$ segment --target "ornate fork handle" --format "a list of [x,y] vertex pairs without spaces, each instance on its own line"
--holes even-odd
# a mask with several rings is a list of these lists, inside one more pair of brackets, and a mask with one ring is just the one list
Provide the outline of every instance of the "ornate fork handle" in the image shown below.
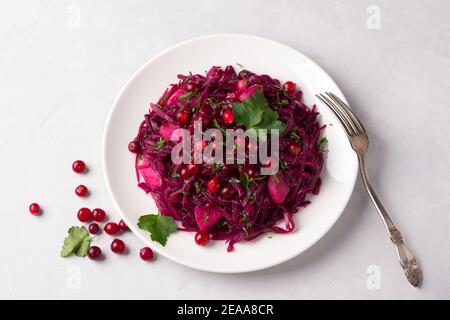
[[363,183],[381,218],[392,241],[396,247],[398,258],[408,280],[412,285],[416,287],[420,286],[422,279],[422,271],[418,264],[414,255],[404,242],[401,233],[394,224],[380,200],[370,182],[369,179],[365,163],[364,156],[357,151],[360,167],[360,171]]

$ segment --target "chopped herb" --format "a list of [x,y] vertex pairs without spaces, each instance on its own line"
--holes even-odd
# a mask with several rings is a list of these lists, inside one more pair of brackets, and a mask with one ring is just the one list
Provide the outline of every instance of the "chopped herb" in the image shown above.
[[179,178],[180,177],[179,173],[175,172],[172,172],[171,177],[175,178]]
[[235,64],[239,67],[239,68],[244,69],[244,66],[242,64],[238,63]]
[[186,92],[186,93],[179,96],[178,97],[179,100],[188,99],[189,99],[196,94],[195,93],[194,91],[188,91],[190,92]]
[[279,161],[280,167],[281,169],[285,169],[286,168],[286,164],[281,158]]
[[279,183],[279,178],[276,174],[272,176],[274,177],[274,179],[277,184]]
[[320,151],[326,151],[328,145],[328,141],[327,137],[323,136],[325,137],[322,137],[319,141],[319,147]]
[[199,180],[197,180],[194,184],[195,191],[197,192],[197,193],[201,191],[202,186],[202,182]]
[[179,192],[180,194],[185,195],[190,195],[190,193],[182,189],[180,189]]
[[209,219],[209,217],[206,213],[203,217],[204,222],[207,222]]
[[247,173],[244,173],[240,180],[240,183],[244,186],[247,191],[249,190],[249,185],[251,181],[251,180]]
[[226,134],[226,130],[220,125],[217,119],[214,119],[213,122],[217,129],[218,129],[224,134]]
[[155,141],[155,146],[156,150],[160,150],[161,149],[165,146],[165,142],[163,138],[160,137],[158,141],[156,143]]
[[297,142],[301,142],[302,140],[301,136],[300,136],[294,131],[292,131],[291,136],[291,138],[297,141]]
[[212,168],[213,172],[215,172],[221,170],[224,166],[224,164],[222,163],[212,163]]

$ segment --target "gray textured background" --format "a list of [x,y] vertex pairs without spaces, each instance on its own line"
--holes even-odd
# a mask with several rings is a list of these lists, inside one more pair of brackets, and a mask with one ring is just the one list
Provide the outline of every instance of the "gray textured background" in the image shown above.
[[[0,258],[0,298],[355,298],[359,299],[450,298],[450,213],[449,208],[450,152],[449,148],[450,92],[450,2],[444,0],[412,1],[317,1],[235,1],[2,1],[0,5],[0,178],[0,221],[3,242]],[[106,115],[119,89],[136,69],[154,54],[177,42],[201,35],[221,32],[235,32],[259,35],[283,42],[305,53],[325,68],[338,83],[367,126],[371,139],[369,158],[370,171],[380,195],[422,263],[425,276],[421,290],[410,288],[401,271],[392,246],[359,181],[349,204],[342,217],[328,234],[307,252],[289,262],[265,271],[240,275],[218,275],[191,270],[161,258],[153,263],[144,263],[135,255],[142,243],[130,233],[123,238],[131,249],[130,255],[121,257],[110,254],[104,262],[94,263],[86,259],[60,259],[58,253],[68,225],[75,223],[75,212],[81,201],[72,196],[74,185],[84,182],[93,190],[92,196],[83,202],[90,207],[102,206],[116,218],[105,187],[100,165],[101,138]],[[91,170],[85,178],[74,176],[69,168],[75,158],[86,159]],[[27,205],[33,201],[41,202],[46,214],[36,218],[27,214]],[[372,13],[366,11],[373,4],[380,9],[380,29],[370,29]],[[381,288],[372,290],[367,284],[372,268],[380,271]]]

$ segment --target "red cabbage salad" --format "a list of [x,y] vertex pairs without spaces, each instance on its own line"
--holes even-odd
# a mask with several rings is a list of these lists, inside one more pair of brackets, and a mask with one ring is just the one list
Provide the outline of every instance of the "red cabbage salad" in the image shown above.
[[[228,244],[227,251],[232,251],[236,242],[249,241],[268,233],[289,233],[295,229],[294,214],[310,203],[309,194],[318,195],[321,184],[320,176],[324,163],[324,155],[327,141],[323,134],[324,125],[320,124],[316,106],[308,107],[302,101],[302,92],[292,80],[284,83],[267,75],[259,75],[244,69],[237,73],[232,66],[221,67],[213,66],[205,75],[197,74],[178,75],[178,82],[169,86],[158,101],[150,104],[150,110],[144,117],[136,137],[129,145],[129,150],[136,154],[136,170],[139,187],[152,196],[159,212],[140,216],[138,227],[149,232],[151,239],[165,245],[170,234],[176,231],[195,232],[194,240],[199,245],[205,245],[211,240],[224,240]],[[226,136],[230,129],[253,130],[253,139],[234,140],[233,150],[244,147],[244,159],[230,159],[229,152],[223,161],[213,162],[205,160],[201,163],[194,161],[193,151],[185,152],[189,162],[180,163],[172,159],[176,149],[186,137],[174,134],[180,130],[193,134],[195,130],[195,123],[200,123],[202,132],[214,128]],[[262,129],[277,136],[278,148],[263,161],[260,157],[256,163],[249,161],[251,151],[260,148],[250,145],[255,141],[275,145]],[[194,140],[184,143],[202,152],[219,139]],[[262,168],[275,167],[276,171],[271,174],[262,174]],[[225,151],[225,143],[216,143],[214,154],[218,154],[219,147]]]

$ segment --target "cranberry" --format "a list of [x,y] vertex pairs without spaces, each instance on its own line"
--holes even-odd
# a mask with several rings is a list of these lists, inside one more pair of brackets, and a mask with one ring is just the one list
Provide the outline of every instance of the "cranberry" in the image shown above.
[[182,168],[180,171],[180,173],[179,173],[181,178],[183,179],[187,179],[190,176],[188,170],[186,168]]
[[79,221],[83,222],[87,222],[92,220],[93,219],[93,215],[90,209],[84,207],[84,208],[79,209],[77,216],[79,220]]
[[29,212],[33,215],[37,215],[39,214],[41,210],[39,204],[35,203],[31,203],[33,204],[30,204],[29,208]]
[[190,175],[194,175],[200,172],[201,168],[201,166],[196,164],[191,164],[187,166],[187,170]]
[[298,155],[301,151],[301,147],[299,143],[295,142],[291,142],[288,147],[289,153],[294,156]]
[[109,222],[104,226],[104,230],[107,234],[112,235],[113,235],[117,234],[120,230],[120,228],[118,224],[114,222]]
[[114,239],[111,244],[110,246],[112,251],[115,253],[123,253],[125,249],[125,245],[123,241],[119,239]]
[[106,214],[104,210],[99,208],[95,208],[92,212],[93,213],[93,217],[95,221],[100,222],[104,221],[106,217]]
[[72,167],[73,171],[77,173],[83,173],[85,171],[86,167],[85,163],[81,160],[77,160],[73,163]]
[[232,110],[228,110],[223,113],[223,120],[226,124],[230,124],[234,122],[234,115]]
[[226,186],[221,190],[220,195],[224,198],[228,199],[230,198],[234,195],[235,191],[233,187],[229,186]]
[[82,197],[86,196],[88,192],[88,188],[87,187],[83,185],[79,185],[75,190],[76,195]]
[[149,247],[145,247],[140,250],[140,255],[141,259],[145,261],[153,259],[154,255],[153,256],[153,252]]
[[291,81],[288,81],[283,84],[283,89],[287,95],[291,95],[295,93],[296,87],[295,83]]
[[198,231],[195,235],[195,241],[198,245],[203,246],[207,244],[210,240],[210,238],[209,234],[205,231]]
[[138,153],[139,151],[139,143],[136,141],[131,141],[128,145],[128,150],[132,153]]
[[126,223],[125,223],[123,219],[122,218],[119,222],[119,224],[118,224],[121,230],[124,231],[128,231],[129,229],[129,228]]
[[189,122],[190,118],[190,114],[186,111],[182,110],[176,115],[176,120],[181,124],[185,124]]
[[101,254],[102,253],[100,248],[97,246],[91,246],[88,251],[88,257],[93,260],[97,259]]
[[216,193],[215,192],[219,191],[220,185],[220,183],[218,179],[214,177],[207,182],[207,186],[208,190],[212,193]]
[[237,90],[241,91],[247,88],[247,82],[244,80],[239,80],[237,83]]
[[89,232],[89,233],[93,234],[97,234],[99,232],[100,228],[98,224],[96,223],[91,223],[88,228]]

